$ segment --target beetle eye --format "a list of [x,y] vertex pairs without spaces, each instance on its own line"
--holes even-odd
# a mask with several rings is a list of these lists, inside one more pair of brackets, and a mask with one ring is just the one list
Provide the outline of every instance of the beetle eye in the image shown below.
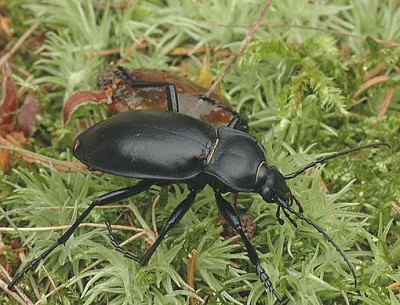
[[260,193],[264,200],[269,203],[274,203],[276,201],[275,198],[275,194],[269,187],[265,186],[261,189],[261,191]]

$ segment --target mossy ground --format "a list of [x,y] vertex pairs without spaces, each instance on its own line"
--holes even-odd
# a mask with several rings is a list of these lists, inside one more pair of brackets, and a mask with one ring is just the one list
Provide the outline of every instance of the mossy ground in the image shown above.
[[[284,173],[290,173],[324,153],[379,141],[390,142],[391,149],[374,149],[336,159],[291,181],[290,186],[304,207],[306,216],[320,225],[345,251],[356,269],[359,285],[354,289],[349,270],[333,247],[308,225],[299,221],[297,230],[288,221],[281,227],[275,217],[276,206],[263,202],[257,194],[240,194],[238,200],[238,211],[257,220],[257,233],[252,239],[278,292],[287,297],[286,304],[399,304],[399,212],[392,207],[399,205],[400,117],[400,3],[394,0],[337,1],[274,1],[254,39],[234,68],[222,82],[220,90],[229,100],[233,108],[249,118],[252,135],[265,146],[269,164],[275,165]],[[114,6],[118,1],[82,1],[14,0],[1,2],[8,8],[1,14],[11,19],[12,36],[0,36],[2,46],[8,50],[33,23],[40,21],[39,26],[13,56],[11,63],[12,78],[17,87],[32,90],[43,112],[37,119],[37,130],[23,147],[22,155],[33,152],[54,162],[72,160],[71,147],[74,137],[84,129],[75,119],[83,118],[88,126],[106,117],[104,109],[94,105],[81,108],[68,125],[63,125],[61,113],[64,101],[76,91],[95,89],[97,76],[108,62],[122,60],[125,67],[158,69],[182,75],[196,82],[201,75],[215,77],[230,60],[229,53],[236,51],[264,1],[248,0],[190,1],[183,0],[141,1],[121,8]],[[111,246],[105,228],[80,228],[64,247],[57,248],[37,270],[23,279],[23,291],[32,300],[43,299],[42,304],[185,304],[187,295],[208,300],[208,304],[274,304],[273,295],[265,292],[245,254],[243,246],[222,239],[220,227],[214,226],[218,213],[211,188],[205,189],[198,197],[193,208],[163,242],[148,266],[142,268],[118,254]],[[96,196],[108,191],[134,184],[133,180],[106,175],[98,176],[86,170],[68,172],[22,160],[21,153],[12,156],[10,170],[2,174],[0,193],[2,226],[32,228],[32,232],[2,232],[3,264],[13,272],[18,268],[7,245],[15,238],[22,240],[29,260],[51,245],[61,234],[61,230],[38,232],[33,228],[56,227],[70,224]],[[152,230],[152,204],[161,191],[154,218],[159,229],[171,211],[187,194],[186,188],[175,186],[169,191],[155,187],[148,192],[121,203],[122,208],[99,209],[92,212],[86,223],[102,223],[105,217],[115,224]],[[193,248],[197,250],[195,274],[195,292],[188,292],[186,282],[189,254]],[[133,252],[142,253],[151,237],[150,233],[127,246]],[[16,303],[4,289],[0,295],[0,303]],[[115,231],[119,241],[129,239],[131,232]],[[62,288],[55,294],[53,288],[62,284]],[[99,259],[97,266],[86,268]]]

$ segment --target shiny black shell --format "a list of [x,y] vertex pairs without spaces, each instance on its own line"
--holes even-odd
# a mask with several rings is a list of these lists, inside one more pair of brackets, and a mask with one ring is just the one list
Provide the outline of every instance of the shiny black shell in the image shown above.
[[216,139],[216,132],[210,125],[183,114],[160,110],[138,110],[118,114],[89,128],[78,136],[75,142],[73,150],[74,156],[91,169],[100,171],[120,176],[147,179],[177,181],[188,180],[198,175],[204,168],[208,154]]
[[232,191],[251,192],[257,191],[256,180],[260,164],[266,160],[264,148],[249,135],[245,132],[227,127],[220,127],[217,132],[218,137],[218,141],[206,167],[204,168],[203,173],[210,175],[216,178],[217,184],[226,186],[226,190]]

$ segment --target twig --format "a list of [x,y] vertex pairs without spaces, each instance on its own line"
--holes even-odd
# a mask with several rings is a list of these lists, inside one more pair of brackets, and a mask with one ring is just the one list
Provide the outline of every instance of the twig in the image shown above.
[[143,218],[139,211],[135,205],[132,205],[128,208],[131,210],[135,217],[139,222],[143,229],[139,229],[139,230],[143,230],[147,232],[147,235],[149,239],[153,242],[154,242],[156,238],[154,233],[152,232],[150,228],[146,222]]
[[[51,206],[47,207],[39,206],[40,207],[34,206],[36,207],[30,206],[32,207],[18,208],[12,210],[6,211],[0,215],[11,215],[17,213],[23,212],[23,211],[44,210],[69,210],[74,209],[72,210],[79,209],[85,209],[88,207],[86,206],[78,206],[80,207],[72,206],[65,206],[61,207],[57,206]],[[110,205],[108,206],[97,206],[94,208],[95,210],[110,209],[130,209],[130,205]]]
[[[6,282],[4,282],[1,278],[0,281],[0,288],[4,290],[6,292],[19,303],[23,305],[30,305],[34,303],[22,292],[22,290],[17,287],[16,288],[17,293],[8,289],[7,286]],[[10,276],[6,270],[1,264],[0,266],[0,274],[2,274],[2,278],[4,278],[8,280],[8,282],[12,281]]]
[[58,290],[56,290],[57,286],[56,285],[53,279],[47,270],[48,269],[44,267],[44,270],[46,274],[48,279],[49,279],[50,284],[57,293],[58,298],[60,299],[60,303],[62,303],[62,298]]
[[[8,290],[7,285],[4,281],[0,279],[0,288],[5,291],[17,302],[22,305],[32,305],[33,303],[32,301],[28,299],[26,300],[22,298],[16,293],[10,290]],[[26,295],[25,297],[27,298]]]
[[125,1],[113,3],[108,4],[98,3],[93,4],[93,7],[96,9],[105,9],[108,7],[120,9],[121,8],[125,8],[131,6],[133,6],[137,4],[137,0],[131,0],[129,1]]
[[[281,28],[285,27],[290,28],[296,28],[301,29],[310,30],[338,35],[353,38],[362,41],[366,40],[367,36],[360,35],[349,32],[342,31],[330,29],[326,29],[310,26],[303,25],[285,24],[270,24],[269,22],[268,27],[271,28]],[[233,28],[248,28],[250,25],[242,24],[231,24],[229,25],[217,23],[215,22],[203,21],[202,24],[214,26],[218,27]],[[390,47],[395,48],[400,48],[400,44],[393,41],[374,38],[377,43]],[[266,24],[261,23],[262,26],[266,26]]]
[[388,63],[386,61],[382,61],[373,68],[367,71],[364,76],[364,80],[366,81],[378,75],[385,69],[388,67]]
[[76,171],[81,170],[87,167],[82,164],[77,162],[69,161],[58,160],[21,148],[15,146],[8,141],[7,141],[0,137],[0,149],[9,150],[20,154],[26,162],[31,163],[37,163],[43,165],[47,167],[52,167],[60,171]]
[[392,202],[391,204],[393,209],[400,215],[400,207],[396,202]]
[[38,20],[21,36],[11,49],[0,58],[0,67],[4,65],[4,63],[8,61],[21,46],[29,37],[36,29],[40,24],[42,20]]
[[[54,231],[70,229],[71,225],[64,225],[62,226],[38,227],[32,228],[18,228],[0,227],[0,232],[14,232],[12,231],[21,232],[31,232]],[[113,225],[113,228],[116,229],[130,231],[137,232],[141,232],[146,231],[146,230],[128,226],[118,225]],[[81,228],[83,227],[102,228],[107,228],[105,224],[87,223],[82,223],[77,227]]]
[[378,113],[378,118],[382,118],[385,115],[390,104],[395,91],[395,87],[390,87],[386,95]]
[[252,40],[264,17],[268,9],[272,3],[272,0],[266,0],[256,20],[249,31],[246,35],[237,51],[232,57],[230,61],[225,69],[217,78],[211,87],[205,95],[209,97],[216,89],[218,85],[230,70],[243,53],[246,48]]
[[154,230],[155,234],[158,234],[157,230],[156,217],[156,206],[160,199],[160,195],[157,195],[152,205],[152,220],[153,232]]
[[[34,293],[35,293],[36,298],[39,299],[40,297],[40,293],[36,282],[34,278],[30,273],[29,276],[29,280]],[[20,261],[25,261],[26,258],[24,252],[22,251],[20,251],[19,254],[20,257],[24,257],[24,260],[21,259]],[[47,273],[47,270],[46,271]]]
[[390,79],[389,76],[377,76],[363,83],[358,89],[354,95],[355,98],[371,87],[379,83],[385,82],[389,80]]
[[[78,275],[74,276],[68,280],[68,283],[61,284],[44,296],[44,299],[46,299],[52,295],[57,292],[58,293],[61,289],[66,287],[77,278],[88,271],[92,269],[104,261],[100,259],[99,259],[82,270],[80,271]],[[148,234],[144,231],[136,234],[123,242],[119,244],[119,246],[123,246],[137,239],[143,235]],[[38,300],[35,304],[36,305],[40,305],[42,302],[42,300]]]
[[[187,281],[188,285],[194,290],[194,279],[195,263],[197,252],[197,250],[196,249],[192,249],[189,257],[190,257],[188,268]],[[188,299],[188,301],[189,305],[190,305],[194,304],[194,300],[192,296],[191,295]]]

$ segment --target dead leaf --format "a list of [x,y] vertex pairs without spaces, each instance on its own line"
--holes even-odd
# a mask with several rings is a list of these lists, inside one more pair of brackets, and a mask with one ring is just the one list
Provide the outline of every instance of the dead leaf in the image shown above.
[[10,25],[11,23],[9,18],[4,16],[1,16],[0,14],[0,35],[5,34],[5,36],[10,37],[12,36],[12,31]]
[[33,92],[29,90],[25,97],[25,99],[19,113],[18,118],[18,125],[19,129],[23,132],[25,136],[32,136],[35,132],[37,130],[36,125],[36,121],[37,115],[41,114],[41,110],[37,100]]
[[63,121],[65,125],[68,122],[73,112],[79,108],[79,107],[88,103],[93,103],[97,104],[108,103],[109,101],[109,95],[104,91],[82,91],[74,94],[67,100],[64,106],[63,113]]
[[4,131],[9,132],[14,130],[16,112],[18,105],[17,93],[17,89],[11,77],[11,72],[8,64],[4,64],[2,67],[2,75],[3,77],[1,90],[0,109],[0,131]]

